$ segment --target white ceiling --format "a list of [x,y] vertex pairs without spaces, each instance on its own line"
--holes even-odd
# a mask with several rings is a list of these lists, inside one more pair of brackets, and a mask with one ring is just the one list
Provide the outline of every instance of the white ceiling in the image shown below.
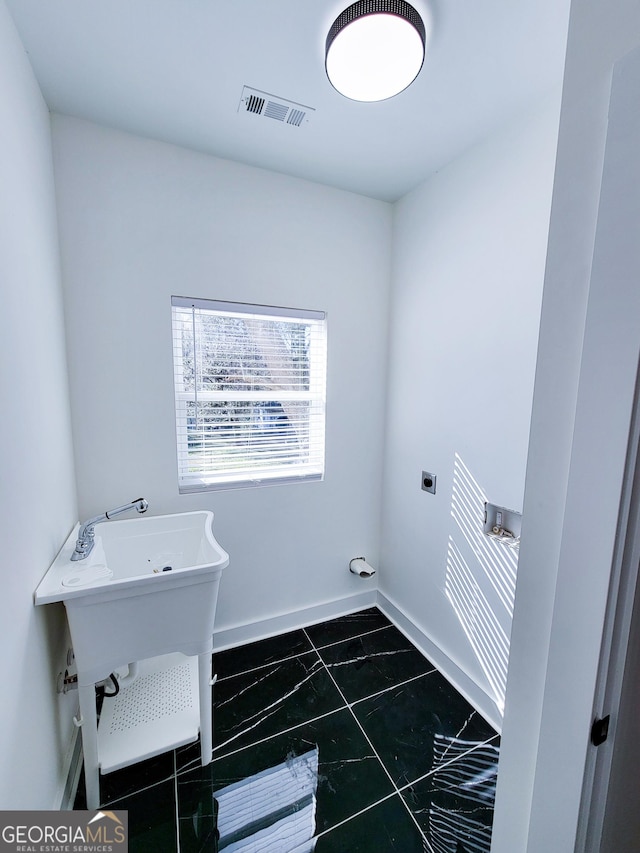
[[[226,158],[313,180],[384,200],[396,200],[450,160],[561,83],[569,0],[413,0],[431,33],[427,57],[418,79],[400,96],[375,104],[351,102],[334,91],[324,73],[324,43],[329,26],[351,0],[6,0],[51,110]],[[309,121],[298,127],[238,110],[244,85],[314,108]]]

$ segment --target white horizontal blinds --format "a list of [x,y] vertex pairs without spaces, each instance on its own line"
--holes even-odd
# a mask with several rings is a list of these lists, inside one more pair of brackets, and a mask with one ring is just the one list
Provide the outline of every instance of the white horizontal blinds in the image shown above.
[[324,439],[326,364],[326,334],[324,313],[185,299],[173,297],[174,352],[179,474],[181,491],[192,491],[200,488],[245,485],[253,482],[322,477],[324,464]]

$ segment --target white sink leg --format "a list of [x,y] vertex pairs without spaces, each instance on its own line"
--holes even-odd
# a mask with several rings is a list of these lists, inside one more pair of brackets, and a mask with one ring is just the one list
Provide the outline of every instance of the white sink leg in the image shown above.
[[81,719],[81,727],[87,807],[89,809],[96,809],[100,806],[99,771],[97,741],[97,722],[95,684],[91,683],[87,685],[79,685],[79,699]]
[[212,655],[210,652],[198,655],[199,683],[200,734],[201,744],[201,766],[207,766],[212,760],[212,689],[211,685],[212,675]]

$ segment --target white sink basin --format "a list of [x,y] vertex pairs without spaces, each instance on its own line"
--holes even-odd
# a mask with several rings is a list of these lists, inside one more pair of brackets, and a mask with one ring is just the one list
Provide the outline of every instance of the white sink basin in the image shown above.
[[186,580],[185,574],[191,577],[227,567],[229,560],[228,554],[220,547],[212,533],[213,513],[208,510],[103,522],[95,526],[95,546],[85,560],[74,562],[70,559],[75,546],[79,525],[75,528],[36,591],[36,604],[44,604],[139,586],[154,588],[160,583],[168,583],[167,574],[179,575],[178,583]]
[[178,651],[190,656],[211,651],[214,619],[221,572],[229,564],[229,556],[216,541],[212,531],[213,513],[208,510],[160,516],[150,516],[95,524],[95,546],[85,560],[71,561],[79,526],[74,529],[35,593],[35,603],[39,605],[63,601],[66,607],[80,683],[92,683],[105,678],[116,668],[132,662]]

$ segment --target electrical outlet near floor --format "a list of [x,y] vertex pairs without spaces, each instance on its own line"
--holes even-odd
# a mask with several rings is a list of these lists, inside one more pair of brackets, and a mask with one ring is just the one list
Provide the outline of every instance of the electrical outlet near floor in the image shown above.
[[436,475],[432,474],[428,472],[422,471],[422,477],[421,486],[422,490],[435,494],[436,492]]

